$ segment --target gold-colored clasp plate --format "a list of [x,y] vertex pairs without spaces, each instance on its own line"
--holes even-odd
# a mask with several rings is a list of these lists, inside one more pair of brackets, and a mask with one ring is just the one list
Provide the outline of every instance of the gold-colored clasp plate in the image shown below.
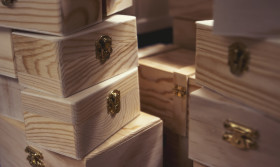
[[110,57],[111,53],[113,52],[112,45],[112,38],[110,36],[106,35],[102,35],[98,40],[95,45],[96,45],[96,58],[99,59],[102,64],[106,62]]
[[251,129],[239,124],[227,120],[224,124],[224,129],[225,127],[226,131],[223,136],[223,140],[224,140],[230,143],[234,146],[241,149],[245,150],[257,148],[257,144],[258,132],[255,130]]
[[186,87],[181,86],[177,85],[175,85],[175,88],[173,90],[175,95],[179,97],[183,97],[182,98],[186,96],[187,92]]
[[110,115],[111,113],[111,116],[115,116],[118,112],[119,114],[119,112],[121,108],[120,92],[119,90],[115,90],[111,92],[107,98],[107,110]]
[[230,66],[230,70],[232,74],[239,76],[243,74],[244,71],[248,71],[249,70],[249,66],[250,54],[247,50],[246,46],[242,43],[240,43],[236,42],[229,46],[228,61],[228,65]]
[[2,4],[7,7],[12,7],[14,2],[14,0],[1,0]]
[[29,146],[27,146],[25,150],[25,152],[29,154],[27,158],[27,161],[28,159],[30,165],[33,167],[45,167],[44,163],[43,162],[43,157],[42,153],[41,153],[35,149]]

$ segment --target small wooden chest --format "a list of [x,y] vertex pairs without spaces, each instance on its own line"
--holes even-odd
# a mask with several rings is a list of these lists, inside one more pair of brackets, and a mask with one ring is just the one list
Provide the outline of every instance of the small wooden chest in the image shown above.
[[142,57],[139,61],[139,69],[140,95],[141,103],[141,109],[146,112],[160,117],[164,122],[164,126],[168,128],[174,132],[183,136],[186,136],[187,132],[187,107],[189,86],[188,85],[188,78],[195,73],[194,64],[194,52],[190,50],[179,48],[175,46],[166,46],[162,49],[161,45],[157,45],[140,50],[139,53]]
[[19,84],[17,79],[15,79],[3,76],[0,76],[0,114],[4,115],[17,120],[23,121],[23,117],[20,92],[21,91],[21,87]]
[[38,145],[43,148],[77,159],[81,159],[88,153],[102,143],[109,137],[137,116],[139,115],[140,108],[138,75],[137,68],[131,70],[78,93],[67,98],[63,98],[29,89],[22,90],[22,103],[23,107],[26,133],[27,140]]
[[14,55],[12,45],[12,40],[11,31],[10,29],[2,28],[0,26],[0,75],[9,76],[7,77],[15,78],[17,77],[16,70],[15,62],[14,59]]
[[[162,167],[162,123],[160,119],[156,117],[143,113],[139,114],[141,115],[131,122],[103,143],[81,160],[77,160],[54,153],[41,148],[32,146],[37,151],[39,151],[43,158],[34,162],[42,162],[45,167],[94,167],[92,166],[101,167],[121,167],[125,166],[146,167]],[[0,116],[0,167],[29,167],[31,166],[26,158],[29,154],[24,151],[27,145],[25,140],[24,125],[22,122],[17,121]],[[30,155],[31,159],[32,155]]]
[[267,166],[272,167],[278,167],[280,163],[280,142],[279,144],[280,136],[280,123],[279,119],[266,116],[266,113],[241,105],[224,96],[205,88],[203,88],[193,92],[190,96],[189,133],[189,157],[194,160],[210,166],[221,167],[237,167],[250,167],[248,166],[261,167]]
[[[7,27],[15,29],[19,29],[31,31],[40,32],[57,35],[66,35],[82,29],[94,24],[101,22],[103,17],[107,16],[126,8],[132,5],[132,0],[64,0],[40,0],[39,2],[30,0],[2,0],[2,3],[0,3],[0,23],[1,27]],[[103,15],[103,12],[108,14]],[[101,10],[104,8],[104,12]]]
[[65,97],[67,97],[99,83],[105,80],[122,73],[130,69],[137,67],[138,63],[137,50],[137,37],[135,17],[131,16],[116,15],[109,18],[104,22],[81,32],[65,37],[57,37],[37,34],[24,32],[13,32],[13,42],[19,80],[21,84],[33,89],[36,89]]
[[267,116],[280,118],[280,105],[279,101],[280,97],[280,68],[279,64],[280,58],[280,40],[275,39],[271,40],[252,39],[237,37],[225,37],[212,34],[213,21],[202,21],[197,23],[196,73],[197,82],[226,96],[241,103],[259,110],[265,111]]

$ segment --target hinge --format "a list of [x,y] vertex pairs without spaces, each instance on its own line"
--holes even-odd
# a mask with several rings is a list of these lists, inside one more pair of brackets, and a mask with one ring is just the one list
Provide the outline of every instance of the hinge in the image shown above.
[[184,98],[187,94],[187,92],[186,87],[181,86],[177,85],[176,84],[174,90],[173,88],[174,93],[176,96]]

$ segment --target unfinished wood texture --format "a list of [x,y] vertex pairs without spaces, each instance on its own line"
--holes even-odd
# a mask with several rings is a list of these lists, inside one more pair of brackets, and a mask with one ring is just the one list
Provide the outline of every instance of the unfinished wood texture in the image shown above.
[[164,141],[163,145],[164,151],[164,167],[191,167],[193,166],[192,159],[191,161],[188,157],[188,138],[183,136],[181,136],[165,128],[164,129],[164,136],[163,141]]
[[206,166],[194,161],[193,163],[193,167],[208,167]]
[[[48,92],[54,94],[65,97],[67,97],[87,88],[124,72],[130,69],[134,68],[138,65],[137,50],[137,37],[135,17],[131,16],[116,15],[109,18],[104,22],[84,31],[70,36],[62,37],[46,36],[26,33],[14,32],[13,37],[15,54],[18,67],[18,75],[20,83],[30,88]],[[110,59],[103,64],[96,57],[96,53],[95,42],[104,34],[109,35],[113,40],[112,44],[113,52],[110,57]]]
[[[279,141],[280,137],[280,124],[279,120],[272,119],[268,117],[262,112],[240,105],[221,95],[204,88],[192,93],[190,100],[190,117],[189,121],[190,126],[189,133],[189,155],[192,160],[200,162],[209,166],[222,167],[228,166],[229,167],[237,167],[235,166],[246,167],[250,166],[259,167],[267,166],[274,167],[279,166],[280,160],[279,158],[280,154],[280,145]],[[229,120],[253,129],[258,131],[259,135],[257,142],[258,148],[245,151],[235,147],[221,138],[226,131],[223,125],[226,120]]]
[[0,76],[0,114],[7,116],[11,118],[16,119],[22,121],[24,120],[23,117],[21,101],[21,97],[20,94],[21,88],[19,84],[17,79],[15,79],[3,76]]
[[0,7],[0,25],[3,27],[7,27],[17,29],[21,29],[31,31],[57,35],[64,35],[72,33],[86,27],[90,25],[96,24],[102,20],[102,0],[78,0],[80,1],[72,0],[40,0],[40,2],[35,1],[31,0],[18,0],[14,2],[13,7],[6,7],[1,2]]
[[183,86],[187,88],[187,80],[188,76],[195,73],[194,68],[194,52],[189,50],[183,49],[177,49],[175,50],[167,51],[163,53],[155,54],[152,56],[145,57],[139,60],[140,65],[139,69],[139,73],[141,108],[142,110],[149,113],[160,117],[164,122],[164,126],[168,128],[181,135],[185,136],[187,132],[187,114],[186,107],[187,97],[181,98],[177,97],[174,92],[175,85],[179,85]]
[[201,20],[212,19],[213,17],[213,0],[168,0],[169,4],[169,11],[170,15],[174,17],[179,17],[194,20]]
[[[133,119],[139,114],[140,108],[138,75],[137,74],[137,68],[136,68],[99,84],[67,98],[63,98],[42,93],[31,89],[22,90],[22,102],[23,106],[27,140],[37,144],[41,147],[76,159],[80,159],[95,148],[113,134]],[[115,89],[120,91],[121,102],[120,106],[121,110],[115,116],[111,116],[107,109],[107,96]]]
[[0,75],[9,76],[7,77],[17,78],[15,62],[14,57],[12,45],[12,39],[11,35],[12,33],[11,29],[1,28],[0,26]]
[[196,34],[196,28],[195,21],[191,20],[178,18],[174,18],[173,21],[173,43],[177,45],[188,49],[195,50]]
[[[45,167],[57,167],[58,165],[61,167],[90,167],[94,166],[115,167],[131,166],[142,167],[162,167],[162,123],[160,119],[156,117],[143,113],[141,113],[139,117],[138,117],[116,133],[90,153],[82,160],[77,160],[52,152],[39,147],[34,146],[34,144],[28,143],[43,154]],[[0,116],[0,132],[1,136],[0,141],[0,162],[3,167],[30,167],[26,159],[27,155],[24,150],[27,145],[25,140],[24,127],[23,123]]]
[[155,55],[169,51],[174,50],[179,48],[178,46],[171,44],[163,44],[159,43],[161,44],[157,44],[150,46],[148,46],[140,49],[142,50],[138,52],[138,58],[142,58]]
[[[199,83],[216,91],[241,103],[259,110],[265,111],[267,116],[268,115],[274,118],[280,118],[280,105],[279,101],[280,97],[280,91],[279,87],[280,83],[280,68],[279,64],[280,56],[279,58],[280,52],[279,48],[280,44],[279,40],[261,40],[242,38],[225,37],[214,35],[212,33],[212,29],[213,21],[204,21],[198,23],[197,36],[196,61],[196,78]],[[246,45],[247,49],[250,53],[249,67],[248,71],[246,71],[240,76],[233,75],[230,71],[230,67],[228,64],[228,47],[235,42],[240,42]]]
[[130,7],[133,5],[133,0],[106,0],[106,12],[107,16],[111,15],[118,12]]

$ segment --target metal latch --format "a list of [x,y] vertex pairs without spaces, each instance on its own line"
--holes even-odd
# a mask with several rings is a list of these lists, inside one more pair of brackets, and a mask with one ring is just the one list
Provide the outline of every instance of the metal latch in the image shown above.
[[118,113],[120,112],[121,107],[120,92],[119,90],[115,90],[111,92],[107,98],[107,109],[108,113],[112,116],[114,116]]
[[27,161],[28,159],[30,165],[33,167],[45,167],[44,163],[43,162],[43,157],[42,153],[41,153],[35,149],[29,146],[27,146],[25,150],[25,152],[29,154],[27,158]]
[[182,98],[186,96],[187,94],[187,92],[186,87],[181,86],[177,85],[175,85],[175,88],[173,90],[175,95],[179,97],[183,97]]
[[106,35],[102,35],[98,40],[95,45],[96,47],[96,58],[100,60],[101,64],[103,64],[109,59],[112,52],[113,52],[112,45],[112,38],[110,36]]

